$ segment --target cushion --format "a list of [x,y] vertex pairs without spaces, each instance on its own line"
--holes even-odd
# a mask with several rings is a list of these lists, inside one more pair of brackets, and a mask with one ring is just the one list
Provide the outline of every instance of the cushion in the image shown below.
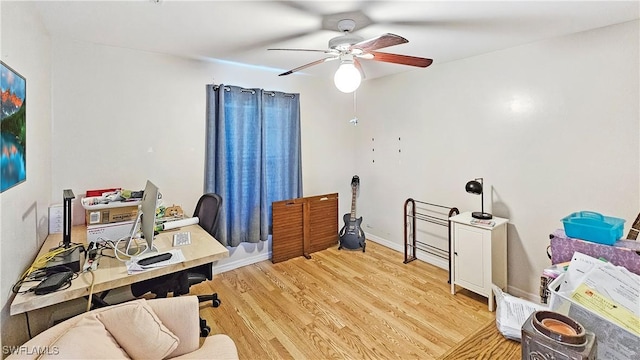
[[153,311],[146,303],[144,299],[142,299],[108,307],[107,311],[102,311],[96,315],[117,342],[132,359],[162,359],[168,356],[172,351],[176,349],[179,343],[179,339],[168,329],[163,325],[161,321]]
[[108,359],[129,358],[116,341],[106,329],[102,322],[97,319],[95,314],[86,316],[77,322],[75,326],[69,329],[48,346],[42,348],[47,350],[41,353],[40,359],[86,359],[89,353],[93,359]]

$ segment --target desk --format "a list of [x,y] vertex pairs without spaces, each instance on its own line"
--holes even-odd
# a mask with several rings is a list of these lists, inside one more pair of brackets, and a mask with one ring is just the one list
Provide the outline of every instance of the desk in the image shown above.
[[[173,234],[177,231],[191,231],[191,244],[179,247],[185,258],[184,262],[129,275],[123,262],[116,259],[104,256],[100,258],[98,267],[94,274],[94,294],[124,286],[141,281],[176,272],[212,262],[229,256],[228,250],[198,225],[191,225],[178,229],[162,232],[154,238],[154,244],[159,252],[167,251],[173,248],[172,244]],[[17,294],[11,304],[10,309],[10,316],[42,308],[90,295],[91,275],[83,273],[73,280],[70,288],[44,295],[36,295],[32,292],[25,294]],[[39,253],[38,257],[62,243],[62,233],[48,235]],[[74,226],[72,230],[72,242],[86,244],[86,226]],[[83,260],[81,256],[81,265]]]

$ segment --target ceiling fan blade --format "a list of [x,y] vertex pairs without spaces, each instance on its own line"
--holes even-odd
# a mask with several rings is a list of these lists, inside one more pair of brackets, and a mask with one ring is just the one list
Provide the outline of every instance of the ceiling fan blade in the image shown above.
[[401,44],[409,42],[408,40],[398,35],[387,33],[380,36],[370,39],[362,41],[353,45],[351,45],[350,49],[360,49],[364,52],[367,52],[383,48]]
[[320,59],[310,63],[301,66],[290,70],[283,73],[279,74],[279,76],[285,76],[301,70],[309,67],[329,61],[338,59],[338,57],[328,57],[326,58]]
[[[433,60],[431,59],[412,56],[379,52],[372,51],[368,53],[374,56],[370,59],[372,60],[393,63],[406,65],[420,67],[426,67],[432,64]],[[368,58],[367,56],[362,58]]]
[[301,51],[312,52],[331,53],[338,53],[334,50],[330,50],[310,49],[301,49],[281,48],[270,48],[266,50],[273,51],[271,50],[280,51]]

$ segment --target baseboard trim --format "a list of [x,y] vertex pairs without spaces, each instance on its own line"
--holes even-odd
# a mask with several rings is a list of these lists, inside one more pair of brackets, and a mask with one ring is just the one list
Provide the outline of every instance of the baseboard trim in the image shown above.
[[538,294],[533,294],[512,286],[508,286],[508,288],[506,292],[515,297],[522,298],[537,304],[541,304],[540,299],[540,295]]
[[[448,271],[449,269],[449,265],[448,261],[422,252],[416,252],[416,258],[420,260],[435,266],[439,267]],[[399,244],[374,235],[367,235],[367,240],[369,240],[396,251],[404,254],[403,244]]]
[[218,264],[214,265],[214,273],[221,273],[233,270],[241,267],[251,265],[263,261],[271,259],[271,252],[264,254],[259,254],[247,257],[237,260],[233,261],[225,262],[219,265]]

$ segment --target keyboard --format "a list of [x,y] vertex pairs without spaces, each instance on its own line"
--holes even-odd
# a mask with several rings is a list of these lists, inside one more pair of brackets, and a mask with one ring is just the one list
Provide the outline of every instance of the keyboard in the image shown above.
[[144,258],[137,261],[138,265],[143,266],[154,264],[163,261],[171,259],[172,255],[171,253],[163,253],[161,254],[160,254]]
[[173,235],[173,245],[174,247],[178,246],[187,245],[191,243],[190,232],[180,232]]

